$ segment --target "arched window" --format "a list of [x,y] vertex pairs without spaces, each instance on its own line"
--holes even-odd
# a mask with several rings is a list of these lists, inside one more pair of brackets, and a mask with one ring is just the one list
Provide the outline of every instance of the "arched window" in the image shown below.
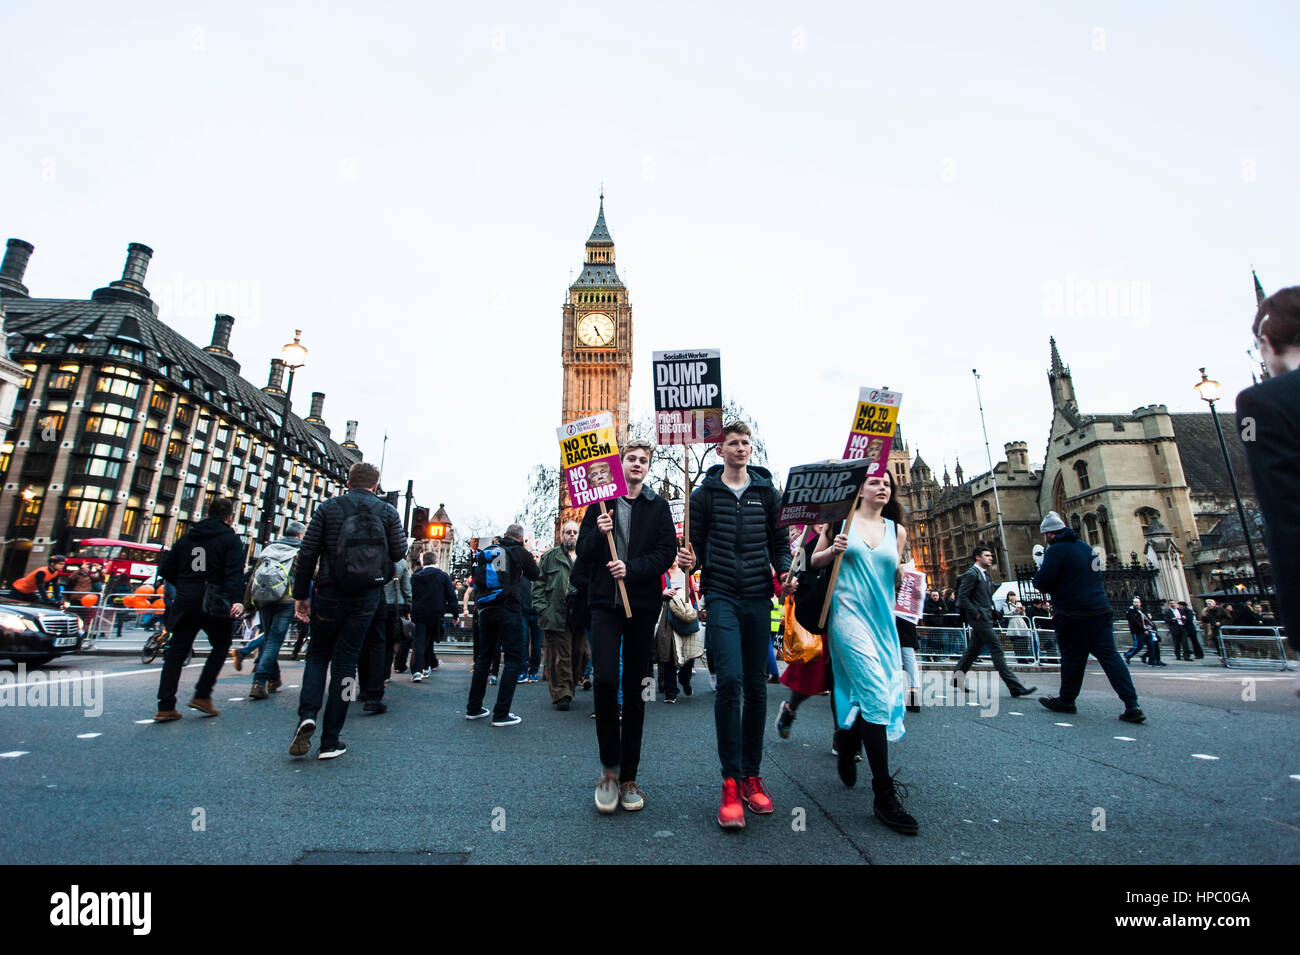
[[1058,472],[1053,485],[1051,510],[1055,510],[1057,514],[1064,514],[1065,510],[1065,498],[1063,474]]
[[984,524],[990,523],[992,519],[991,514],[991,509],[989,504],[987,501],[981,502]]
[[1087,514],[1084,519],[1084,524],[1086,529],[1087,541],[1090,545],[1095,546],[1101,544],[1101,537],[1098,525],[1098,520],[1096,514]]
[[1078,479],[1081,491],[1086,491],[1090,489],[1090,483],[1087,465],[1085,461],[1077,461],[1073,467]]
[[1075,533],[1082,536],[1082,526],[1080,517],[1076,512],[1070,516],[1070,524]]
[[1143,530],[1159,519],[1159,511],[1150,507],[1143,507],[1138,509],[1135,513]]

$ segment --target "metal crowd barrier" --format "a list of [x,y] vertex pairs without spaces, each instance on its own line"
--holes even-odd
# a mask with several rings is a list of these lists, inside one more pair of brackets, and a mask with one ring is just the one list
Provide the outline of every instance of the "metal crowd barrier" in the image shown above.
[[1234,668],[1290,670],[1291,666],[1287,653],[1283,627],[1260,627],[1224,625],[1220,627],[1219,636],[1221,654],[1225,667]]
[[[1049,628],[1040,627],[1032,623],[1027,629],[1023,626],[1009,630],[1003,626],[994,628],[1009,664],[1059,666],[1060,655],[1054,632]],[[918,657],[923,662],[937,663],[942,662],[955,663],[963,656],[968,645],[970,630],[968,626],[930,626],[922,624],[917,626],[918,644]]]

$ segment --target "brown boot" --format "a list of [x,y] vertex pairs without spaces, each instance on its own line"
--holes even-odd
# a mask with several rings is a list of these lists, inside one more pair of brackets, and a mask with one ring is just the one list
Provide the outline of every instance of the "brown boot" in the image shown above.
[[248,695],[248,699],[257,700],[267,699],[268,695],[268,690],[265,684],[258,682],[254,682],[251,687]]
[[159,710],[154,717],[154,721],[159,723],[183,719],[182,716],[175,708],[168,710]]
[[282,681],[278,679],[271,679],[268,683],[267,688],[269,693],[277,693],[282,684]]
[[242,662],[243,664],[242,656],[238,648],[231,648],[231,655],[236,671],[242,671]]
[[213,717],[218,716],[220,711],[213,706],[210,698],[205,698],[201,699],[196,697],[189,701],[188,706],[193,709],[197,710]]

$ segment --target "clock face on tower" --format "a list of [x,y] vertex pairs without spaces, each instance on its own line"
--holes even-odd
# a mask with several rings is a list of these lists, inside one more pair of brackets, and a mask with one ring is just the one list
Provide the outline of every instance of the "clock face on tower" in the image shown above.
[[609,316],[599,313],[592,313],[584,316],[577,322],[576,330],[577,344],[589,347],[611,346],[614,342],[615,326],[613,321]]

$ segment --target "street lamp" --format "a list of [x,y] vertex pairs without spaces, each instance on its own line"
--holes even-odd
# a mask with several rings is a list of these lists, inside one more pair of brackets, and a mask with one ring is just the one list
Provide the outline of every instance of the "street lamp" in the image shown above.
[[277,501],[277,489],[279,484],[285,434],[290,413],[291,396],[295,371],[304,365],[309,351],[300,343],[301,329],[295,331],[294,341],[283,346],[281,350],[289,375],[282,406],[282,417],[275,444],[275,451],[270,477],[266,484],[263,507],[261,531],[259,535],[259,543],[264,546],[269,543],[274,526]]
[[1229,457],[1223,433],[1217,413],[1216,403],[1220,396],[1220,382],[1207,378],[1206,369],[1200,367],[1201,381],[1194,385],[1200,397],[1209,404],[1231,488],[1235,501],[1252,568],[1257,593],[1260,597],[1264,597],[1264,589],[1243,505]]

